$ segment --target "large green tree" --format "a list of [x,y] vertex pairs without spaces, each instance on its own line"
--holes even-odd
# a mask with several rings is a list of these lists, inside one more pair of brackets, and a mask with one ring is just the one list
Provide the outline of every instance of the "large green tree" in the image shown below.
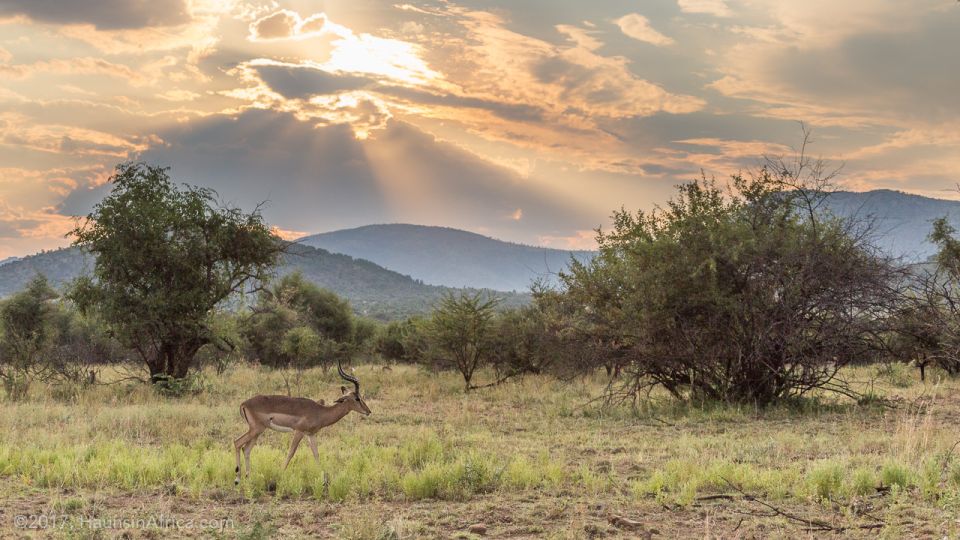
[[266,279],[283,246],[271,232],[258,211],[246,213],[237,208],[220,205],[213,190],[173,183],[166,168],[139,163],[126,163],[118,166],[112,178],[113,190],[72,233],[76,243],[96,256],[93,276],[78,279],[71,293],[72,298],[82,310],[95,309],[122,342],[137,352],[149,370],[152,380],[185,377],[193,365],[196,352],[214,338],[209,322],[218,306],[233,295]]

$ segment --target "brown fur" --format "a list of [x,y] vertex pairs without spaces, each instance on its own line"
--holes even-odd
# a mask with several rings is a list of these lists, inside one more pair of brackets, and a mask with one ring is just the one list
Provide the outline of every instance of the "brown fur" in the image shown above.
[[249,430],[234,441],[237,462],[235,483],[239,483],[241,464],[240,454],[243,449],[246,463],[246,476],[250,475],[250,452],[260,435],[268,428],[280,431],[292,431],[294,435],[289,453],[284,464],[285,470],[294,455],[303,437],[307,435],[315,460],[320,461],[314,436],[320,429],[338,422],[351,411],[366,415],[372,413],[357,392],[346,393],[344,388],[344,394],[335,404],[328,406],[307,398],[299,398],[277,395],[258,395],[243,402],[240,408],[241,414],[248,425]]

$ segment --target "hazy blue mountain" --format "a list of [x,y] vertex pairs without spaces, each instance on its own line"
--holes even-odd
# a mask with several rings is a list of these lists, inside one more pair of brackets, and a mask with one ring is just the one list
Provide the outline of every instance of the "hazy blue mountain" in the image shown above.
[[[551,278],[568,264],[571,256],[587,261],[594,253],[583,251],[570,252],[510,243],[455,229],[409,225],[372,225],[306,237],[287,254],[278,271],[281,275],[298,269],[310,280],[349,299],[357,312],[380,318],[394,318],[427,311],[451,287],[525,291],[536,277]],[[827,199],[827,207],[838,215],[872,220],[874,241],[887,252],[909,263],[924,261],[936,251],[927,239],[933,219],[944,216],[960,231],[960,202],[935,199],[888,190],[862,192],[836,192]],[[55,286],[60,286],[92,268],[92,259],[73,248],[45,252],[0,264],[0,298],[16,292],[38,273],[44,273]],[[527,294],[504,294],[504,305],[517,305],[530,301]]]
[[19,258],[14,256],[13,256],[2,259],[0,259],[0,266],[4,265],[5,264],[19,260]]
[[0,297],[8,296],[20,290],[39,273],[45,275],[50,283],[58,288],[85,272],[89,272],[93,266],[93,259],[75,248],[66,248],[50,251],[46,251],[3,264],[0,268]]
[[917,262],[926,260],[935,253],[936,247],[926,239],[932,228],[932,220],[945,216],[953,226],[960,230],[960,201],[951,201],[926,197],[890,190],[876,190],[867,192],[838,192],[831,194],[827,201],[828,206],[836,215],[860,218],[872,223],[872,233],[873,241],[888,254],[903,258],[905,262]]
[[[348,299],[358,314],[386,320],[429,312],[433,305],[447,292],[456,292],[449,288],[426,285],[409,277],[381,267],[371,262],[303,245],[293,245],[276,271],[280,276],[298,270],[309,280]],[[61,287],[81,274],[92,270],[94,259],[75,248],[65,248],[31,256],[0,266],[0,298],[21,290],[38,273],[44,274],[55,287]],[[504,307],[518,306],[530,302],[529,294],[495,293],[502,301]]]
[[380,265],[431,284],[453,287],[477,287],[508,291],[527,291],[535,279],[540,278],[555,282],[557,272],[566,268],[572,256],[580,260],[589,260],[594,254],[588,251],[566,251],[506,242],[458,229],[404,224],[386,224],[360,227],[308,236],[299,241],[304,244],[372,261]]

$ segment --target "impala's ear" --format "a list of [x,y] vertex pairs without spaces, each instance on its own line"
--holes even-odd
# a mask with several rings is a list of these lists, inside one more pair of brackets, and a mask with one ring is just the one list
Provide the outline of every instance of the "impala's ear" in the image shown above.
[[347,392],[347,388],[345,386],[341,386],[341,392],[342,394],[346,394]]

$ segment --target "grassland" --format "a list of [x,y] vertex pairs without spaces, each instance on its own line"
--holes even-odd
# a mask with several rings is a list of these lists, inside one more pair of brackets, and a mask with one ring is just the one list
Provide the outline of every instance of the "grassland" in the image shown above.
[[[960,535],[960,391],[960,383],[933,373],[924,384],[905,369],[857,368],[843,374],[865,392],[891,400],[892,405],[821,395],[770,409],[702,403],[680,404],[655,393],[638,407],[603,408],[591,401],[607,382],[603,376],[564,382],[542,375],[465,395],[455,374],[434,374],[401,365],[388,372],[373,364],[357,368],[373,415],[365,419],[353,414],[320,434],[320,463],[303,447],[286,473],[280,470],[291,437],[268,431],[252,451],[253,477],[234,488],[232,440],[246,430],[237,405],[256,393],[284,393],[283,374],[240,365],[221,375],[207,374],[205,390],[191,397],[167,398],[142,385],[120,382],[78,389],[35,387],[29,400],[0,407],[0,530],[3,536],[164,538],[172,535],[232,538],[306,537],[357,538],[479,537],[481,524],[486,537],[536,538],[635,537],[819,537],[827,533],[855,537],[954,537]],[[293,393],[331,400],[340,385],[334,373],[306,372]]]

